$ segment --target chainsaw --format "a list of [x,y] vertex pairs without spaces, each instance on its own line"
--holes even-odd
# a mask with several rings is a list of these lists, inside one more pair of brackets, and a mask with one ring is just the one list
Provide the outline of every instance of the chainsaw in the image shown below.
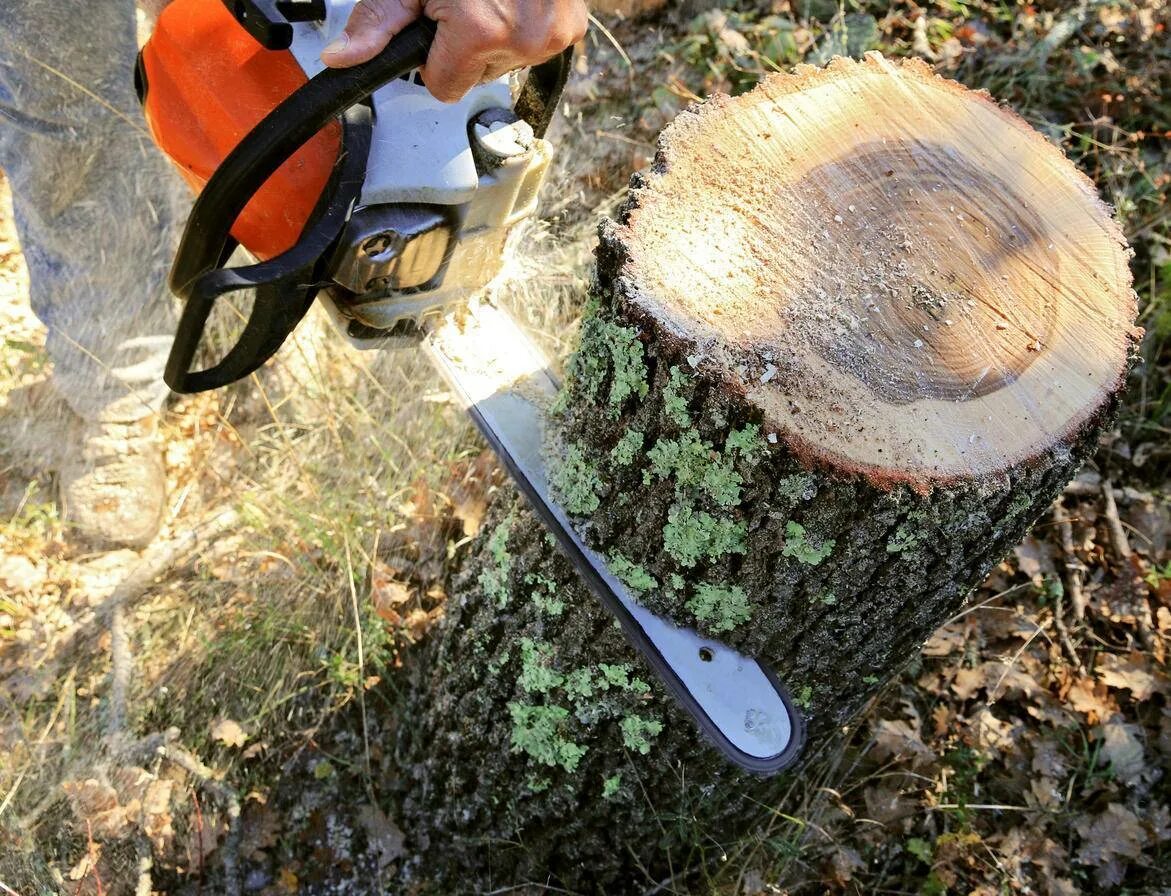
[[[547,410],[559,388],[547,360],[508,314],[479,297],[500,270],[510,234],[533,214],[552,153],[545,136],[569,73],[571,50],[531,69],[516,92],[507,76],[478,86],[455,104],[433,99],[418,75],[438,26],[424,17],[403,30],[371,61],[346,69],[326,69],[320,51],[342,31],[356,0],[176,0],[165,9],[138,58],[135,79],[151,135],[198,193],[170,274],[170,287],[185,302],[164,377],[171,388],[184,394],[223,387],[252,373],[273,356],[317,299],[348,340],[364,349],[411,342],[427,353],[577,571],[707,737],[736,765],[758,774],[773,774],[795,762],[804,740],[803,725],[787,691],[766,665],[645,609],[577,532],[549,486]],[[194,369],[216,303],[241,294],[250,296],[250,311],[235,343],[207,367]],[[229,267],[238,245],[258,261]]]

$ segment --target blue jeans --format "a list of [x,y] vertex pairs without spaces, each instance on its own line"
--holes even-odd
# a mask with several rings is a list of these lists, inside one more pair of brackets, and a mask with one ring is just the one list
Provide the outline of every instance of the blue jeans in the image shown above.
[[188,191],[150,140],[134,93],[132,75],[136,49],[135,0],[0,0],[0,164],[13,190],[16,226],[30,275],[31,308],[48,329],[47,346],[58,390],[76,413],[89,420],[132,421],[158,409],[168,393],[161,377],[173,333],[175,308],[164,281],[190,202]]

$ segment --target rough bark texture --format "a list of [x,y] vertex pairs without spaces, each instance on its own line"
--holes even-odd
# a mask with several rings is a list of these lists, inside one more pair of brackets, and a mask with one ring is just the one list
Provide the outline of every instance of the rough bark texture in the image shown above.
[[[632,270],[628,237],[646,182],[637,178],[620,221],[603,226],[595,282],[558,415],[563,435],[555,477],[563,502],[616,571],[647,605],[770,663],[797,699],[808,728],[807,758],[828,742],[962,604],[969,592],[1044,511],[1084,460],[1115,403],[1110,397],[1029,459],[996,472],[923,485],[838,470],[794,442],[762,413],[734,360],[649,313]],[[504,493],[466,561],[444,621],[421,659],[400,747],[407,771],[405,817],[424,858],[417,873],[479,890],[534,881],[586,891],[625,892],[637,884],[648,887],[690,864],[720,855],[785,784],[739,774],[706,744],[573,574],[529,512]],[[661,152],[652,180],[671,162]]]

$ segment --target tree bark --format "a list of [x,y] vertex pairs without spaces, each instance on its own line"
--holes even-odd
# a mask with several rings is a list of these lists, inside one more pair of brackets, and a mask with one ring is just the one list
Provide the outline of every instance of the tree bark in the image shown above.
[[[594,285],[558,412],[556,486],[589,540],[648,606],[771,664],[799,703],[808,728],[807,758],[833,739],[1043,513],[1090,452],[1115,405],[1136,335],[1126,243],[1087,179],[1015,115],[916,64],[870,58],[771,78],[742,98],[717,97],[685,113],[664,133],[652,171],[636,178],[619,220],[602,226]],[[654,884],[688,866],[721,855],[785,783],[739,774],[703,741],[517,499],[502,493],[456,584],[444,621],[419,662],[400,748],[407,772],[405,814],[424,857],[420,874],[487,889],[529,881],[588,891]]]

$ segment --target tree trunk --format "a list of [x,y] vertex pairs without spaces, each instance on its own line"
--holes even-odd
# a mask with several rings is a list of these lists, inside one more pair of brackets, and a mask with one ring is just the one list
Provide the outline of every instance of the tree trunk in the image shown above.
[[[1087,179],[1015,115],[916,64],[871,58],[771,77],[745,97],[717,97],[682,114],[664,133],[652,171],[635,179],[620,221],[603,225],[595,282],[558,415],[563,437],[553,480],[583,531],[646,605],[770,663],[800,704],[808,728],[807,758],[836,735],[1025,533],[1090,453],[1121,389],[1136,333],[1126,243]],[[421,872],[488,889],[528,880],[587,890],[651,883],[730,846],[778,785],[740,774],[705,744],[518,500],[505,494],[464,566],[444,622],[421,660],[400,747],[408,770],[406,816],[426,858]]]

